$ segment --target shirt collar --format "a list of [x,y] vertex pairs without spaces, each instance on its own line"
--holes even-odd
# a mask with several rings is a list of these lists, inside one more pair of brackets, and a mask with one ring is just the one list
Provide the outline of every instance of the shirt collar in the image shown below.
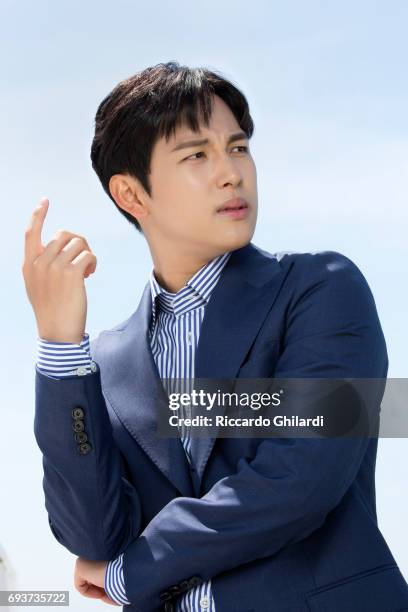
[[154,275],[154,269],[151,270],[150,277],[150,284],[152,300],[152,315],[154,324],[156,316],[157,302],[161,310],[171,313],[178,317],[186,312],[207,304],[210,298],[212,292],[220,277],[221,273],[227,262],[232,252],[227,252],[211,260],[195,273],[177,293],[172,293],[164,289],[158,282]]

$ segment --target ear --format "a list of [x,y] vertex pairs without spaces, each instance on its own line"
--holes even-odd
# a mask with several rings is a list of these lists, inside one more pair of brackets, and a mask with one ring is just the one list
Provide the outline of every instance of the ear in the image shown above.
[[147,216],[148,214],[148,210],[146,204],[147,199],[146,196],[145,191],[137,179],[127,174],[115,174],[110,178],[109,185],[110,192],[117,205],[138,220]]

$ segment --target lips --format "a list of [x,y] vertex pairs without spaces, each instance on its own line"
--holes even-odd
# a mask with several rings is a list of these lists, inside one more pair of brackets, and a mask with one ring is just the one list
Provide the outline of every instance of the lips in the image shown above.
[[227,201],[222,204],[217,210],[217,212],[220,212],[230,210],[236,210],[245,209],[249,207],[248,202],[243,198],[234,198],[232,199]]

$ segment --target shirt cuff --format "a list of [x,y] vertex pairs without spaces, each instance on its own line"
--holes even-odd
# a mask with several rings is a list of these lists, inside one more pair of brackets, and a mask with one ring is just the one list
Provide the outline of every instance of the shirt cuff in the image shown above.
[[107,594],[114,602],[123,605],[129,605],[132,603],[126,598],[123,567],[123,552],[118,558],[108,563],[105,574],[105,583],[104,587]]
[[90,353],[90,346],[89,335],[85,333],[80,344],[65,342],[59,342],[51,341],[40,338],[37,339],[37,367],[40,372],[52,378],[58,379],[74,375],[81,376],[94,373],[98,370],[98,366],[92,359]]

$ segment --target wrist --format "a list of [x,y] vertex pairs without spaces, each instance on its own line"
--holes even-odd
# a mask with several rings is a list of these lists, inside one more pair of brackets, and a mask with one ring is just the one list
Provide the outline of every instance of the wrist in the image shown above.
[[59,343],[66,344],[80,344],[84,337],[84,333],[80,334],[76,333],[56,333],[51,331],[43,330],[42,331],[39,327],[38,332],[38,337],[42,340],[49,342]]

